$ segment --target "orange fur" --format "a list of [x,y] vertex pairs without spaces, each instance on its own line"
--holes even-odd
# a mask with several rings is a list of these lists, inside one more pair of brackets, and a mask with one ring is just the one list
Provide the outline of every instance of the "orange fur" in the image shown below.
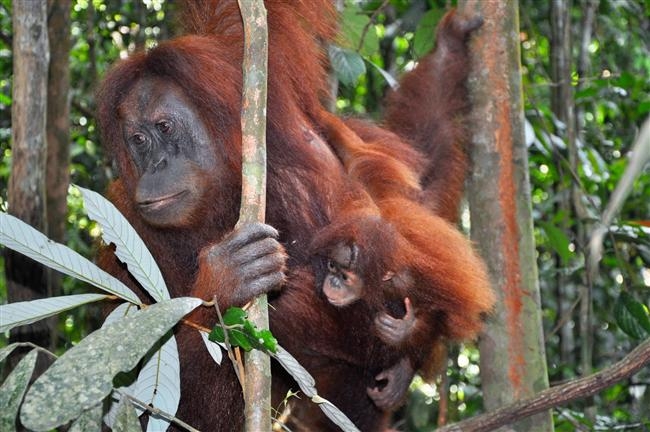
[[[411,299],[416,312],[416,328],[400,348],[403,354],[410,356],[415,367],[427,370],[440,363],[438,345],[446,340],[465,340],[475,338],[481,330],[485,316],[491,309],[495,301],[485,266],[467,239],[450,224],[457,222],[459,203],[467,167],[467,135],[460,123],[468,108],[464,80],[467,75],[467,59],[464,45],[468,33],[479,25],[475,20],[464,20],[451,11],[442,21],[438,30],[437,55],[429,55],[402,82],[402,87],[389,100],[387,124],[402,136],[358,120],[343,121],[335,115],[321,112],[320,121],[329,142],[350,176],[367,190],[377,206],[384,221],[384,226],[362,220],[342,219],[337,223],[345,229],[328,227],[315,239],[315,249],[321,251],[341,241],[357,243],[360,248],[362,278],[367,285],[363,300],[371,306],[372,314],[384,310],[387,299],[398,297]],[[415,281],[406,292],[382,292],[382,276],[388,271],[396,272],[405,267],[415,274]],[[446,100],[446,104],[422,104],[423,96]],[[431,79],[431,71],[449,67],[449,74]]]
[[[482,326],[481,316],[490,310],[494,302],[494,295],[490,287],[485,266],[473,250],[469,241],[446,221],[427,209],[418,201],[421,197],[418,174],[405,165],[385,143],[365,142],[336,116],[324,113],[322,117],[331,144],[342,161],[348,173],[368,190],[385,221],[393,226],[409,243],[412,248],[409,252],[395,251],[394,265],[408,266],[416,269],[428,283],[417,288],[417,294],[413,296],[415,307],[421,310],[427,309],[431,300],[437,297],[448,304],[444,309],[449,315],[443,334],[453,339],[470,339],[475,337]],[[381,234],[377,233],[375,241],[382,242]],[[394,147],[401,145],[399,141],[393,140]],[[462,314],[453,313],[454,310],[463,310]]]

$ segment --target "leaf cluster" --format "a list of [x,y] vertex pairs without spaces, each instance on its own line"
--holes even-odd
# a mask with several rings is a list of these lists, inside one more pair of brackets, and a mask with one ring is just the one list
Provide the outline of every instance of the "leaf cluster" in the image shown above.
[[266,350],[272,353],[277,353],[277,341],[268,329],[259,329],[250,321],[247,318],[246,312],[240,308],[231,307],[227,309],[223,316],[223,321],[224,325],[218,324],[213,328],[209,335],[209,339],[214,342],[224,343],[228,343],[232,346],[239,347],[248,352],[253,349]]

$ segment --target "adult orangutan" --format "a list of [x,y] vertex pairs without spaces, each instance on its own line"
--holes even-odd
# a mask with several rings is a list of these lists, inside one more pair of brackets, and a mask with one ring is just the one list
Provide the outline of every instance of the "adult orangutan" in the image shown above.
[[[327,141],[320,102],[328,90],[321,43],[334,35],[335,13],[328,0],[266,1],[269,25],[269,56],[267,224],[252,224],[233,231],[238,213],[241,187],[240,112],[241,103],[243,35],[237,3],[233,0],[211,0],[203,2],[188,1],[184,7],[188,34],[131,57],[117,64],[107,75],[98,94],[98,113],[103,145],[116,165],[118,176],[109,187],[108,195],[134,226],[155,257],[173,296],[190,295],[208,299],[216,298],[222,310],[233,305],[242,305],[261,292],[271,293],[271,327],[278,340],[308,368],[320,376],[328,366],[344,372],[317,384],[320,393],[342,408],[362,430],[377,430],[385,425],[386,413],[368,397],[366,386],[383,371],[366,367],[368,355],[349,355],[349,345],[362,336],[342,320],[343,313],[317,291],[312,264],[318,269],[326,269],[326,257],[312,262],[309,247],[314,233],[341,217],[352,217],[353,209],[373,211],[375,204],[359,182],[350,177]],[[216,366],[208,355],[196,330],[180,325],[176,330],[181,360],[181,400],[177,417],[202,430],[240,430],[243,423],[243,402],[238,382],[230,365]],[[137,288],[124,267],[106,247],[99,258],[103,267]],[[283,372],[274,373],[274,395],[279,396],[294,384]],[[216,321],[207,309],[194,312],[190,319],[207,327]],[[331,425],[320,417],[301,417],[300,412],[312,412],[301,404],[296,411],[297,425],[305,419],[330,429]],[[432,62],[425,73],[432,79],[445,74],[445,64]],[[464,166],[453,165],[446,175],[457,180],[464,178]],[[439,116],[417,119],[424,124],[440,121],[440,129],[452,128]],[[358,314],[364,325],[371,326],[374,318],[371,310]],[[444,80],[464,82],[466,75],[460,74]],[[453,140],[440,140],[442,146],[457,146]],[[444,94],[445,98],[458,98],[464,94]],[[398,98],[391,109],[398,110],[401,103]],[[443,156],[435,163],[446,164]],[[464,315],[461,309],[453,319]],[[365,381],[350,378],[365,376]],[[465,50],[457,54],[465,59]]]

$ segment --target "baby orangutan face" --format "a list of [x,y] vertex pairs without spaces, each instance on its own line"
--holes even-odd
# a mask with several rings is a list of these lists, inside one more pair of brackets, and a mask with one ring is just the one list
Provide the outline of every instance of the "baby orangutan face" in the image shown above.
[[363,281],[359,275],[357,267],[358,247],[355,245],[347,245],[339,242],[330,252],[328,259],[328,272],[323,283],[323,292],[331,304],[338,307],[346,306],[351,304],[362,297],[363,285]]

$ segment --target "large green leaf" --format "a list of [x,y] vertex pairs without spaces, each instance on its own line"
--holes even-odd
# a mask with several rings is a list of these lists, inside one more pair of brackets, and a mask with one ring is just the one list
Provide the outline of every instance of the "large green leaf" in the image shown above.
[[637,301],[628,293],[624,291],[620,295],[618,299],[614,310],[616,321],[620,328],[628,335],[636,339],[644,339],[650,335],[650,320],[647,308],[642,304]]
[[127,316],[92,333],[58,359],[32,386],[26,396],[21,412],[21,421],[26,427],[35,431],[46,431],[66,423],[78,417],[81,413],[102,401],[113,389],[113,379],[118,373],[131,370],[159,339],[165,335],[182,317],[200,305],[202,301],[196,298],[176,298],[155,304],[137,313]]
[[330,44],[328,50],[330,60],[332,67],[336,73],[337,77],[344,85],[351,86],[356,85],[360,76],[366,72],[366,68],[363,58],[357,53],[351,50],[342,48],[332,44]]
[[37,350],[32,350],[22,359],[0,387],[0,430],[8,432],[16,430],[16,420],[19,407],[28,384],[36,364],[37,354]]
[[[170,415],[175,415],[178,409],[180,398],[180,366],[179,355],[175,337],[171,335],[162,346],[151,355],[140,370],[132,393],[126,391],[136,399],[146,403]],[[168,429],[169,421],[164,418],[151,416],[148,421],[147,430],[153,432]]]
[[18,302],[0,305],[0,333],[6,332],[15,327],[29,324],[83,304],[105,299],[108,296],[100,294],[80,294],[74,295],[46,298],[22,302]]
[[358,13],[358,7],[349,5],[341,14],[341,37],[338,39],[342,46],[367,57],[376,54],[379,50],[379,40],[374,25],[368,16]]
[[[135,409],[132,403],[126,398],[123,397],[119,405],[113,429],[114,432],[141,432],[141,426]],[[165,429],[158,429],[161,430],[166,430],[166,426]]]
[[98,222],[102,228],[102,237],[107,244],[113,243],[116,247],[115,255],[127,265],[129,273],[135,277],[142,286],[152,297],[156,302],[171,298],[161,273],[153,257],[136,231],[110,201],[93,191],[77,186],[83,195],[85,207],[90,217]]
[[76,252],[61,244],[52,241],[35,229],[19,219],[4,212],[0,212],[0,243],[45,265],[56,270],[91,284],[103,290],[136,304],[140,303],[137,295],[125,285],[109,274],[100,269],[93,263]]
[[570,241],[564,232],[551,223],[540,221],[538,223],[545,233],[549,241],[549,244],[552,248],[559,256],[563,264],[564,265],[568,264],[574,253],[569,249]]
[[425,13],[420,20],[415,31],[413,43],[415,55],[420,57],[426,54],[431,50],[432,50],[435,44],[436,28],[444,13],[444,9],[438,8],[434,8]]
[[75,432],[98,431],[102,431],[102,417],[103,405],[101,403],[83,412],[73,423],[70,428],[68,432]]

